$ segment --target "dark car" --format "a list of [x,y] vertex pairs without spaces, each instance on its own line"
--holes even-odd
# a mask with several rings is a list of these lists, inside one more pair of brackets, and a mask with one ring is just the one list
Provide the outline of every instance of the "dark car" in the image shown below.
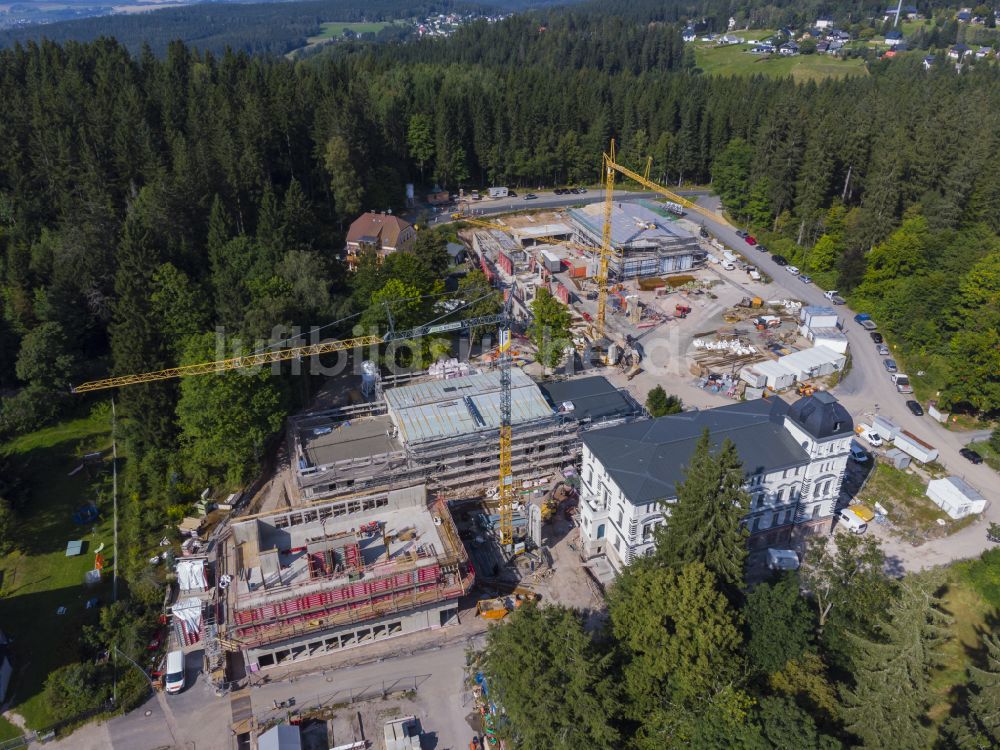
[[874,331],[870,332],[870,336],[874,343],[879,344],[883,343],[884,339],[881,333]]
[[907,407],[915,416],[924,416],[924,411],[919,402],[915,400],[909,400],[905,402]]
[[736,235],[742,238],[743,238],[747,237],[749,233],[743,230],[737,230]]
[[780,266],[787,266],[788,262],[786,258],[779,254],[775,254],[771,256],[773,261]]
[[508,193],[508,197],[517,197],[517,193],[515,191],[511,190],[509,190]]
[[555,189],[554,192],[554,194],[559,195],[563,195],[566,191],[562,189]]
[[982,456],[975,451],[969,448],[962,448],[959,452],[961,456],[962,456],[975,465],[981,464],[983,460]]
[[757,244],[759,245],[756,245],[756,249],[761,252],[768,252],[768,250],[766,246],[761,244]]

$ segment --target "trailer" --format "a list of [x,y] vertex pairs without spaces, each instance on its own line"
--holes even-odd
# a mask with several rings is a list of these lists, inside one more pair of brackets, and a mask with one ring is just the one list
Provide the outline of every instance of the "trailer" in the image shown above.
[[490,187],[488,190],[488,194],[491,199],[504,198],[508,197],[509,193],[508,187],[502,186],[497,187]]
[[902,430],[894,439],[894,443],[895,447],[903,451],[909,455],[915,460],[920,463],[925,463],[933,461],[937,459],[939,455],[937,449],[906,430]]

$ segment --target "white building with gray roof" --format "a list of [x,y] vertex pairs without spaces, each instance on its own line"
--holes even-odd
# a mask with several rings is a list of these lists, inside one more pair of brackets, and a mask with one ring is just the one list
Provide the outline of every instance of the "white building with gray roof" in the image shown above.
[[846,410],[831,394],[820,392],[789,405],[780,398],[761,399],[595,430],[583,434],[580,517],[584,554],[589,557],[605,555],[616,570],[653,550],[655,527],[669,522],[670,506],[677,501],[677,486],[684,481],[686,469],[702,431],[708,429],[715,451],[727,438],[734,443],[743,462],[751,507],[745,519],[752,548],[786,546],[806,534],[829,530],[838,503],[853,434],[853,420]]

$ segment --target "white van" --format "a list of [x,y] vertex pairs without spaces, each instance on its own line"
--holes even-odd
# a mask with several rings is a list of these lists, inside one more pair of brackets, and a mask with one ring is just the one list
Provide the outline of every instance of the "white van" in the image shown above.
[[841,523],[845,525],[846,529],[852,533],[859,534],[863,534],[867,528],[867,523],[849,508],[844,508],[839,512],[838,517]]
[[797,553],[793,550],[787,549],[767,548],[767,565],[770,570],[798,570],[800,566],[800,562]]
[[168,653],[166,663],[165,691],[168,693],[178,693],[182,691],[185,685],[184,653],[180,650],[176,650]]
[[855,428],[856,434],[865,440],[874,447],[882,446],[883,440],[879,433],[868,424],[860,423]]

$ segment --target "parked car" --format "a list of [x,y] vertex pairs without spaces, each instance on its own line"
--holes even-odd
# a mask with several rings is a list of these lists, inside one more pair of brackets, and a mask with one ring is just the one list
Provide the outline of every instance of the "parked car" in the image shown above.
[[850,455],[853,460],[858,463],[865,463],[868,459],[868,453],[858,444],[852,440],[850,451]]
[[577,187],[579,188],[575,188],[573,192],[576,194],[583,194],[587,193],[587,188],[583,187]]
[[882,343],[883,344],[877,344],[876,347],[877,353],[882,356],[887,356],[890,354],[890,350],[886,344]]
[[764,253],[768,252],[768,250],[766,246],[761,244],[759,244],[755,246],[757,250]]
[[806,284],[811,284],[812,280],[810,276],[803,274],[799,275],[799,280]]
[[178,693],[182,691],[185,685],[185,664],[183,651],[178,650],[170,652],[167,656],[166,662],[165,691],[168,693]]
[[881,333],[874,331],[870,332],[870,336],[874,343],[881,344],[885,341]]
[[780,266],[787,266],[788,262],[786,258],[779,254],[775,254],[770,257],[776,264]]
[[508,197],[517,197],[517,193],[513,190],[509,190],[507,196]]
[[915,400],[907,400],[906,403],[907,408],[916,416],[924,416],[924,411],[919,402]]
[[898,371],[897,365],[893,359],[887,359],[883,360],[883,364],[888,373],[894,373]]
[[559,195],[563,195],[565,192],[562,188],[558,188],[554,190],[554,194]]
[[524,195],[524,200],[533,200],[537,199],[538,196],[532,193],[531,193]]
[[981,464],[983,462],[983,458],[979,453],[972,449],[966,447],[959,450],[959,454],[975,465]]
[[867,523],[858,515],[849,508],[844,508],[839,513],[839,519],[851,533],[862,534],[867,530]]
[[800,271],[797,267],[793,265],[788,265],[790,266],[786,266],[786,271],[794,275],[799,275]]
[[744,239],[747,244],[751,246],[756,246],[757,242],[756,238],[750,235],[747,235]]
[[737,230],[736,234],[740,237],[742,238],[746,238],[749,234],[749,233],[743,230]]

